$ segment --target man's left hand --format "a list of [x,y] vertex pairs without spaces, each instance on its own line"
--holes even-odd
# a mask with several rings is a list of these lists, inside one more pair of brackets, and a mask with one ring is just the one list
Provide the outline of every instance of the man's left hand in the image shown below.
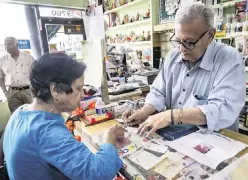
[[153,134],[154,134],[156,130],[163,128],[171,124],[171,115],[170,111],[166,110],[168,111],[158,113],[158,114],[153,115],[148,117],[148,118],[145,122],[141,124],[138,130],[138,134],[141,135],[142,135],[146,132],[144,131],[149,131],[147,135],[147,137],[149,137]]

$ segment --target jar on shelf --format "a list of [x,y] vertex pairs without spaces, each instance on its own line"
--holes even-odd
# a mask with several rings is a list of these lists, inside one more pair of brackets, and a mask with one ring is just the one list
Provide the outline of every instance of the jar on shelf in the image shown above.
[[237,21],[235,17],[234,16],[231,24],[231,35],[235,34],[236,32],[236,30],[237,26],[236,28],[237,24]]
[[227,14],[226,18],[226,22],[231,24],[232,22],[232,14]]
[[229,23],[226,23],[226,35],[230,35],[231,33],[231,23],[227,22]]
[[243,34],[246,34],[248,31],[248,22],[247,19],[244,23],[243,21],[243,26],[242,30]]
[[242,22],[238,22],[237,24],[236,22],[236,34],[241,34],[242,33],[243,23]]

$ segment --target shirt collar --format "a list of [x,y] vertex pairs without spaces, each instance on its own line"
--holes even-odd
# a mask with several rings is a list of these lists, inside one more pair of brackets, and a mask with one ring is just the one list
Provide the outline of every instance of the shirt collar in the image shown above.
[[211,71],[213,70],[214,64],[215,49],[215,45],[216,43],[214,40],[208,47],[205,53],[199,66],[200,67],[206,70]]
[[[207,49],[203,55],[204,56],[200,57],[198,61],[201,60],[199,67],[203,68],[203,69],[211,71],[212,70],[213,70],[214,63],[213,61],[214,55],[215,49],[214,51],[215,45],[216,42],[214,40],[207,48]],[[180,56],[174,61],[177,62],[182,62],[183,60],[181,56]]]

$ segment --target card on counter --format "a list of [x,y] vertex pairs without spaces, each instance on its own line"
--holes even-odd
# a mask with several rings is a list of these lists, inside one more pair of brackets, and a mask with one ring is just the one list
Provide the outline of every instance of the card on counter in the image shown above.
[[160,158],[144,150],[140,150],[136,152],[129,156],[129,160],[130,160],[134,163],[140,166],[146,170],[149,170],[150,169],[158,163],[159,163],[160,159]]

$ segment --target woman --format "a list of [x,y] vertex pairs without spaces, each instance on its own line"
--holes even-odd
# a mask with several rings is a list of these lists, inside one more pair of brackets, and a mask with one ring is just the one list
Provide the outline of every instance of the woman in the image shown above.
[[106,135],[105,142],[96,154],[91,153],[87,147],[83,143],[77,142],[64,125],[64,120],[60,113],[75,110],[83,95],[84,77],[83,75],[86,68],[85,64],[70,58],[64,54],[46,54],[33,63],[31,71],[30,78],[34,100],[32,104],[22,106],[12,115],[5,130],[3,146],[8,172],[11,180],[24,180],[28,179],[55,180],[71,179],[96,180],[100,179],[107,180],[113,179],[122,166],[122,162],[118,155],[115,146],[116,141],[120,128],[119,126],[112,127]]

